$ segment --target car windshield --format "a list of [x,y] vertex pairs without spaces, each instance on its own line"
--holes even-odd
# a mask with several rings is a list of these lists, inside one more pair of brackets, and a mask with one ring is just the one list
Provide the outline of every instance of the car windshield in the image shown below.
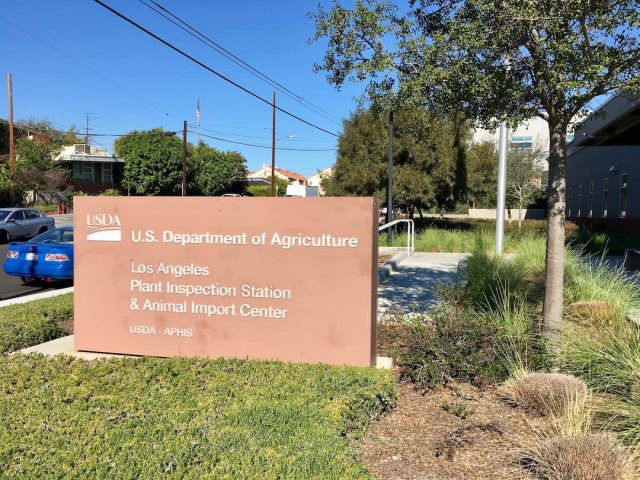
[[0,210],[0,221],[2,221],[6,220],[8,216],[13,212],[9,210]]
[[73,244],[73,231],[69,229],[55,229],[46,232],[31,239],[28,243],[52,243]]

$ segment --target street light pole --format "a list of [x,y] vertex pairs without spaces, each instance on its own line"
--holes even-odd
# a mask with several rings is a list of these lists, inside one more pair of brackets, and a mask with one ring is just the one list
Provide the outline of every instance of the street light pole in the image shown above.
[[497,198],[496,221],[496,235],[495,252],[496,256],[502,255],[504,247],[505,204],[507,167],[508,137],[508,129],[504,121],[500,123],[499,136],[499,154],[498,175]]
[[271,178],[271,196],[276,196],[275,183],[275,172],[276,150],[276,93],[274,90],[272,100],[272,155]]
[[[393,137],[394,133],[393,114],[393,109],[389,113],[388,154],[388,172],[387,195],[387,223],[390,223],[393,219],[393,204],[392,197],[393,175]],[[390,226],[387,230],[387,242],[390,246],[392,239],[392,230]]]

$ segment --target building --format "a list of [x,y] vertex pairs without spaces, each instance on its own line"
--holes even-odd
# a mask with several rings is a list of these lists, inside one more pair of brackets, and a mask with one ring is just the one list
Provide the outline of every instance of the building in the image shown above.
[[[306,185],[307,179],[302,175],[295,172],[276,167],[274,170],[275,177],[286,180],[290,184]],[[247,179],[271,179],[272,171],[271,165],[264,164],[261,168],[248,174]],[[249,180],[249,184],[251,184],[252,180]]]
[[[16,143],[23,138],[28,138],[31,140],[37,140],[47,145],[51,145],[52,139],[50,135],[38,132],[18,125],[14,125],[14,140]],[[0,120],[0,156],[4,156],[9,154],[9,123],[1,118]]]
[[576,127],[575,139],[568,145],[567,171],[566,216],[581,223],[621,230],[640,232],[640,94],[626,96],[617,96],[610,99],[588,118]]
[[333,167],[329,167],[307,178],[307,186],[318,187],[318,192],[320,196],[324,196],[325,192],[321,184],[323,180],[331,175],[333,171]]
[[[539,117],[535,117],[519,125],[514,129],[509,129],[509,137],[510,147],[515,150],[527,150],[537,152],[544,158],[542,167],[548,171],[548,159],[550,146],[549,139],[549,130],[547,121]],[[487,142],[491,142],[498,147],[499,137],[499,129],[491,131],[479,128],[473,129],[472,142],[476,143]],[[571,128],[567,134],[567,141],[572,141],[574,137]]]
[[69,168],[74,189],[85,193],[96,194],[111,188],[121,190],[121,182],[124,170],[124,160],[113,156],[109,156],[106,148],[83,144],[76,144],[71,146],[65,146],[61,152],[55,159]]

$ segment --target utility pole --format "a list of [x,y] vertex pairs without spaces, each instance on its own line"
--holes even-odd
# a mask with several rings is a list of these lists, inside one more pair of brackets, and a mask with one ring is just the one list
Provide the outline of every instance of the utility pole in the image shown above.
[[13,116],[12,78],[12,74],[7,74],[8,88],[8,95],[9,117],[9,149],[10,171],[10,191],[11,205],[15,206],[15,155],[14,131]]
[[[387,223],[390,223],[393,219],[393,205],[392,196],[393,174],[393,141],[394,129],[393,110],[389,111],[388,156],[388,172],[387,195]],[[392,239],[392,230],[390,226],[387,230],[387,242],[390,246]]]
[[185,120],[183,124],[183,152],[182,175],[182,196],[186,196],[187,171],[187,121]]
[[276,93],[274,90],[272,100],[272,155],[271,178],[271,196],[276,196],[275,181],[275,173],[276,151]]
[[499,155],[498,176],[497,197],[496,220],[496,235],[495,252],[496,256],[502,255],[504,246],[504,232],[505,210],[506,183],[507,169],[508,135],[508,129],[504,121],[500,123],[499,134]]
[[89,145],[89,120],[90,122],[89,114],[90,113],[86,112],[86,118],[85,137],[85,146]]

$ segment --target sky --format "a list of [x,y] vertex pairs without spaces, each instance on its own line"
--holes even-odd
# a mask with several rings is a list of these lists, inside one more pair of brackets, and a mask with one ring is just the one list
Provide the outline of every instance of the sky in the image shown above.
[[[97,134],[117,134],[158,127],[181,132],[183,121],[196,125],[196,106],[199,98],[201,117],[201,139],[218,149],[238,151],[244,155],[251,171],[271,162],[271,107],[224,81],[145,34],[91,0],[0,0],[0,30],[4,33],[0,48],[0,70],[6,83],[6,74],[12,73],[13,84],[14,120],[30,117],[47,118],[63,131],[73,124],[83,131],[88,113],[90,130]],[[248,64],[264,73],[300,97],[329,113],[327,119],[280,92],[275,95],[279,106],[326,130],[339,134],[343,120],[356,108],[355,100],[363,91],[364,85],[348,84],[339,91],[327,82],[324,72],[313,73],[313,63],[322,61],[326,42],[308,43],[314,32],[313,20],[306,13],[315,10],[317,1],[284,0],[268,1],[155,0]],[[270,101],[274,88],[246,71],[161,17],[138,0],[102,0],[109,5],[225,76]],[[276,119],[277,147],[320,151],[277,151],[276,165],[309,176],[335,163],[336,138],[279,112]],[[112,148],[114,137],[95,136],[92,143]],[[8,97],[4,93],[0,98],[0,118],[8,118]],[[270,147],[261,148],[238,145],[208,138],[204,135]],[[189,132],[188,141],[195,143],[198,135]]]

